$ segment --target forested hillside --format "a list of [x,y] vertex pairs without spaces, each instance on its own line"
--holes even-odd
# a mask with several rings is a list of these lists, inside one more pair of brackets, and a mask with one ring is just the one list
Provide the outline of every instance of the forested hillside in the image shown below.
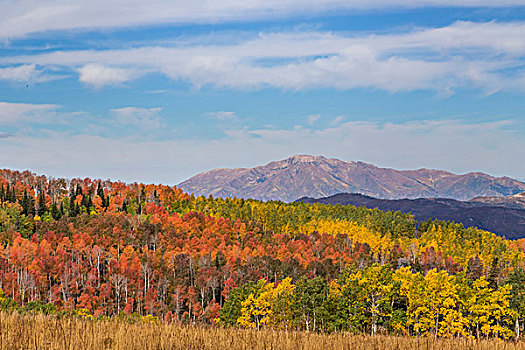
[[461,223],[466,227],[475,227],[501,235],[509,239],[525,238],[525,210],[487,204],[478,200],[465,202],[442,198],[430,198],[387,200],[356,194],[341,193],[333,196],[321,198],[302,198],[297,201],[308,203],[339,204],[345,205],[364,206],[371,209],[377,208],[383,211],[400,211],[404,213],[411,213],[417,221],[424,221],[436,219]]
[[384,332],[444,336],[478,336],[513,337],[522,326],[525,310],[524,240],[510,241],[488,232],[439,221],[416,224],[412,215],[351,206],[192,197],[173,187],[81,179],[52,179],[26,172],[2,170],[0,176],[0,304],[4,308],[14,307],[49,310],[79,310],[90,317],[151,315],[167,322],[206,323],[255,328],[272,328],[373,333]]

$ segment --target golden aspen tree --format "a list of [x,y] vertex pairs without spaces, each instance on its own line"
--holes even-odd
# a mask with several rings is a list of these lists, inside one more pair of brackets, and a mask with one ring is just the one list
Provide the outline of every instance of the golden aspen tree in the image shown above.
[[270,319],[269,317],[271,313],[270,300],[272,286],[264,280],[259,280],[255,288],[255,292],[251,293],[241,304],[241,315],[236,322],[242,327],[259,329],[263,326],[269,323]]
[[384,265],[374,264],[365,270],[364,270],[358,281],[364,295],[365,300],[371,315],[371,335],[377,333],[377,326],[379,318],[391,316],[392,313],[391,306],[393,295],[392,296],[393,286],[392,273],[390,267]]
[[511,285],[500,286],[499,290],[494,290],[489,287],[489,283],[484,276],[473,282],[471,294],[468,300],[469,319],[471,324],[475,329],[476,338],[493,336],[498,337],[508,338],[512,337],[514,333],[511,329],[513,322],[516,318],[516,312],[510,308],[511,291],[512,287]]

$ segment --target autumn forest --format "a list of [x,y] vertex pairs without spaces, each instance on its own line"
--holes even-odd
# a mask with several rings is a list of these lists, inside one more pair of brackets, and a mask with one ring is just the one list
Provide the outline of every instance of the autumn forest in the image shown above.
[[416,337],[483,339],[490,338],[518,340],[525,324],[525,240],[507,240],[492,233],[449,222],[436,221],[416,222],[411,215],[350,206],[196,197],[171,186],[79,179],[57,179],[26,172],[0,170],[0,308],[7,313],[28,313],[77,317],[94,322],[107,319],[218,328],[227,327],[257,331],[292,330],[329,334],[341,332],[371,336],[398,335]]

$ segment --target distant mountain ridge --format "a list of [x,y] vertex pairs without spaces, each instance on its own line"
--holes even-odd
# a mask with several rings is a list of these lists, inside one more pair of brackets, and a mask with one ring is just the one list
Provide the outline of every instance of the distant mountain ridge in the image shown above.
[[513,195],[525,191],[525,183],[506,177],[493,177],[483,173],[475,172],[459,175],[441,170],[424,169],[412,170],[399,170],[378,167],[362,162],[345,161],[321,156],[297,155],[284,160],[271,162],[265,165],[252,168],[217,169],[199,174],[179,184],[180,188],[187,192],[203,196],[250,198],[265,200],[278,200],[290,202],[302,197],[311,197],[316,198],[329,196],[339,193],[357,193],[383,199],[418,198],[438,197],[465,200],[481,196],[499,197]]
[[307,197],[299,199],[298,201],[308,203],[340,204],[345,205],[364,206],[370,209],[378,208],[383,211],[400,211],[406,213],[411,212],[417,221],[426,221],[428,218],[462,223],[465,227],[476,227],[485,230],[490,231],[510,239],[525,238],[525,210],[508,208],[500,206],[488,206],[484,203],[480,203],[475,201],[464,202],[451,199],[440,198],[387,200],[374,198],[358,194],[350,194],[345,193],[317,199]]
[[476,197],[470,200],[470,202],[475,202],[481,204],[492,206],[501,206],[509,208],[517,209],[521,209],[525,210],[525,192],[505,197]]

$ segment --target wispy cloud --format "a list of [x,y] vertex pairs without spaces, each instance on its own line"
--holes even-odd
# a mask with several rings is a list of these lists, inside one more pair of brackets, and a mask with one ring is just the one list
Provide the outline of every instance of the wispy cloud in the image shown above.
[[330,13],[343,11],[432,7],[492,7],[521,6],[525,5],[524,0],[470,0],[464,1],[442,0],[380,0],[376,1],[358,0],[293,0],[271,1],[241,0],[216,1],[164,0],[145,1],[135,0],[114,0],[104,1],[100,0],[82,1],[51,0],[47,1],[29,0],[3,2],[0,14],[0,38],[16,38],[32,33],[59,30],[113,28],[146,25],[200,23],[215,23],[228,21],[268,19],[316,13]]
[[235,121],[238,119],[236,113],[231,111],[215,111],[217,112],[213,112],[207,113],[208,116],[214,119],[221,121]]
[[51,104],[38,104],[18,103],[0,102],[0,124],[13,124],[30,121],[34,123],[39,123],[48,119],[49,115],[54,113],[58,107],[58,106]]
[[45,73],[43,70],[37,68],[35,64],[24,64],[20,65],[11,66],[0,68],[0,80],[15,82],[21,82],[27,84],[40,83],[58,79],[62,77],[52,74]]
[[313,126],[317,120],[319,120],[321,116],[318,114],[314,114],[316,115],[309,115],[307,118],[307,124],[311,126]]
[[[218,88],[247,89],[270,87],[294,90],[318,88],[335,88],[339,89],[370,88],[390,91],[435,90],[442,94],[449,94],[459,87],[479,88],[486,93],[493,93],[504,89],[525,91],[525,75],[520,71],[525,57],[525,22],[507,23],[490,22],[486,23],[458,22],[443,28],[416,29],[405,33],[375,35],[337,34],[329,32],[262,33],[256,38],[229,45],[161,46],[116,50],[59,51],[53,53],[1,58],[0,64],[26,64],[50,65],[79,71],[79,81],[98,88],[108,84],[122,84],[150,72],[157,72],[177,81],[188,81],[196,87],[211,86]],[[275,63],[269,65],[260,63],[269,59]]]
[[17,81],[21,81],[25,82],[39,75],[36,69],[34,64],[25,64],[25,65],[9,67],[4,68],[0,68],[0,80]]
[[150,130],[158,128],[162,125],[160,119],[158,115],[162,110],[162,108],[151,108],[129,107],[122,107],[124,108],[112,109],[111,111],[116,117],[116,122],[122,125],[131,125],[139,128],[139,130]]

